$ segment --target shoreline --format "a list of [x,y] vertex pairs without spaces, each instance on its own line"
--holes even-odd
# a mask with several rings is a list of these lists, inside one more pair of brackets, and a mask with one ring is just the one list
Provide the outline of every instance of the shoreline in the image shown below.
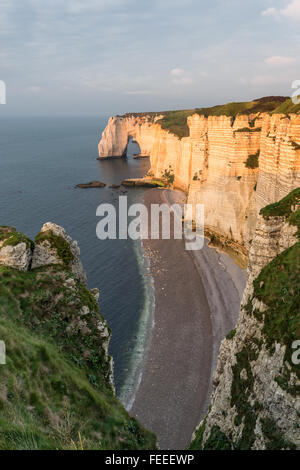
[[[155,300],[154,323],[149,333],[138,384],[129,410],[144,426],[157,434],[160,449],[185,449],[191,440],[192,434],[207,411],[211,392],[211,380],[217,357],[220,342],[235,325],[240,305],[240,293],[243,281],[238,285],[241,271],[226,254],[220,253],[208,246],[207,239],[203,249],[198,252],[185,251],[184,240],[144,240],[142,245],[144,252],[150,263],[150,271],[154,280],[155,292]],[[148,206],[152,203],[185,203],[184,192],[157,189],[145,191],[144,202]]]
[[132,407],[141,382],[145,363],[148,355],[151,339],[152,332],[155,324],[155,286],[153,277],[151,274],[151,270],[150,261],[145,253],[143,245],[143,240],[141,240],[141,253],[137,253],[137,261],[140,266],[141,272],[144,279],[144,287],[145,291],[144,300],[144,315],[141,315],[136,334],[140,341],[136,344],[135,349],[131,357],[132,365],[129,369],[132,372],[126,378],[118,396],[127,411],[130,412]]

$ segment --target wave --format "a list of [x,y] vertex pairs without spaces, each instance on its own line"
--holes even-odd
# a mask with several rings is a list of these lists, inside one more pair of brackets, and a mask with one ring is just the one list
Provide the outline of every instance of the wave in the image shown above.
[[145,362],[152,332],[154,326],[155,296],[154,280],[151,275],[150,266],[150,262],[144,251],[142,241],[139,241],[134,244],[134,251],[138,266],[139,272],[143,279],[143,306],[141,310],[136,332],[136,340],[130,356],[126,377],[119,391],[118,396],[128,412],[132,408],[136,394],[141,382]]

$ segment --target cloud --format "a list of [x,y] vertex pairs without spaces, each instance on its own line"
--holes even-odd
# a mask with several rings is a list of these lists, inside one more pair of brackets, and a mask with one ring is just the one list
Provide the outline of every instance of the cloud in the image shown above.
[[294,57],[278,56],[271,56],[273,57],[268,57],[265,61],[268,65],[277,66],[281,66],[290,65],[296,62],[296,60]]
[[300,20],[300,0],[293,0],[289,5],[288,3],[287,7],[281,10],[281,14],[286,17],[290,18],[295,21]]
[[170,72],[171,77],[172,75],[172,82],[176,85],[184,85],[191,84],[193,81],[192,76],[191,78],[190,73],[185,71],[185,70],[178,68],[173,68]]
[[272,7],[268,8],[266,10],[262,11],[261,15],[264,16],[271,16],[277,18],[279,18],[279,13],[277,9]]
[[290,19],[294,21],[299,21],[300,19],[300,0],[292,0],[285,8],[281,9],[276,8],[272,7],[266,9],[266,10],[262,11],[262,16],[270,16],[276,18],[274,19],[286,18]]
[[170,73],[171,75],[176,77],[184,75],[184,73],[185,73],[183,69],[177,68],[175,68],[171,70]]

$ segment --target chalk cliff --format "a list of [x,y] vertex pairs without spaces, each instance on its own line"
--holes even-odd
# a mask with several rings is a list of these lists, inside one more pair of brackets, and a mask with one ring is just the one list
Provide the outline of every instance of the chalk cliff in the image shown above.
[[[237,325],[222,343],[213,382],[214,391],[209,411],[195,433],[191,449],[300,449],[300,393],[300,381],[299,366],[293,358],[293,343],[299,339],[300,323],[299,307],[300,221],[300,124],[299,106],[294,112],[286,112],[290,105],[285,103],[280,108],[283,112],[269,113],[263,112],[228,115],[209,115],[196,112],[187,116],[187,126],[179,135],[162,125],[162,121],[153,115],[127,115],[110,119],[99,146],[99,157],[124,154],[130,135],[138,142],[142,152],[150,156],[152,176],[167,178],[173,174],[174,186],[185,190],[190,204],[203,203],[205,207],[205,232],[220,244],[238,253],[244,265],[248,263],[247,282]],[[116,130],[118,125],[122,130],[122,140]]]
[[296,189],[280,202],[263,209],[259,215],[249,255],[248,277],[236,328],[223,341],[220,348],[217,368],[213,378],[214,391],[210,409],[194,436],[191,449],[300,449],[300,376],[298,360],[299,353],[295,355],[294,342],[299,340],[300,317],[299,312],[299,274],[300,252],[299,232],[300,226],[300,189]]
[[110,118],[99,145],[99,159],[109,156],[120,156],[124,155],[130,137],[134,138],[140,146],[141,154],[150,156],[151,166],[150,174],[156,177],[174,175],[174,186],[183,189],[188,195],[188,202],[194,204],[202,202],[205,206],[205,221],[207,233],[222,241],[223,245],[231,245],[246,259],[251,238],[255,227],[257,214],[262,207],[276,201],[300,185],[300,114],[269,114],[265,113],[247,114],[239,114],[235,117],[225,116],[206,116],[195,113],[187,117],[189,136],[180,138],[160,125],[161,116],[143,115],[128,115]]

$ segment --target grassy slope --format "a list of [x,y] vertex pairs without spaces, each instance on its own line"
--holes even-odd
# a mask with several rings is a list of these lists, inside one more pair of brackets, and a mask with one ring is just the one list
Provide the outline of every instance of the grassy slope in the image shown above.
[[272,113],[273,114],[277,113],[281,114],[298,113],[300,112],[300,103],[296,105],[296,104],[293,103],[291,99],[289,99],[279,105]]
[[270,96],[247,102],[235,102],[204,108],[197,108],[186,110],[182,110],[142,113],[128,113],[123,116],[149,117],[152,119],[160,114],[165,116],[158,121],[161,124],[162,128],[168,130],[180,138],[189,136],[189,130],[187,124],[187,117],[195,113],[206,116],[219,116],[223,115],[235,118],[239,114],[249,114],[263,112],[273,112],[287,101],[287,97],[282,97]]
[[[102,340],[96,324],[101,318],[97,305],[87,289],[79,283],[75,283],[75,288],[69,289],[62,284],[73,276],[58,265],[24,273],[5,267],[0,267],[0,339],[5,341],[7,352],[7,365],[0,365],[0,449],[67,449],[79,447],[79,431],[82,437],[84,449],[154,449],[156,440],[153,434],[143,429],[136,420],[131,418],[113,393],[109,384],[109,363],[102,349]],[[83,318],[78,314],[82,305],[88,306],[91,312]]]

